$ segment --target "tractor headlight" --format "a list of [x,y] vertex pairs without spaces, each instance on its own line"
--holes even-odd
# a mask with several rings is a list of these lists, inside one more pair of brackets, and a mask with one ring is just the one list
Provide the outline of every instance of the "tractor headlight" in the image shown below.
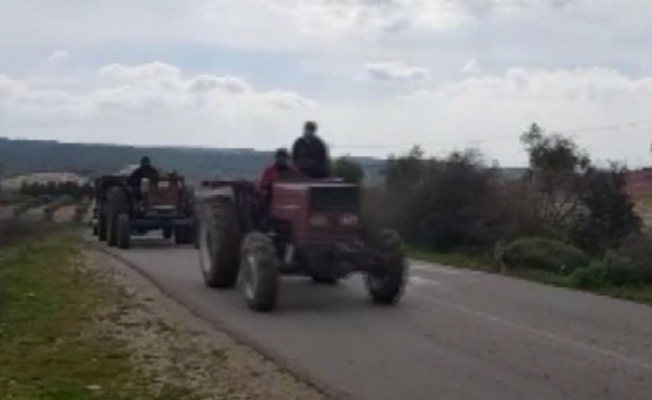
[[350,214],[348,215],[343,215],[340,219],[340,224],[344,226],[354,226],[358,225],[358,216],[354,214]]
[[309,221],[312,226],[327,226],[328,224],[328,220],[326,216],[317,214],[311,216]]

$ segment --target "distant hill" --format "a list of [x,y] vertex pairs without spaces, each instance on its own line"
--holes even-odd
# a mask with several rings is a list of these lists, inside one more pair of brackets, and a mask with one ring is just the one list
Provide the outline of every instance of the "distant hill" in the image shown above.
[[[191,181],[212,177],[252,179],[258,177],[263,168],[273,159],[273,152],[250,149],[229,149],[178,147],[139,147],[120,145],[65,143],[54,141],[32,140],[16,140],[0,138],[0,170],[1,178],[6,178],[37,173],[50,173],[69,174],[83,178],[91,178],[102,174],[115,173],[136,164],[143,155],[148,155],[156,166],[170,170],[175,170],[184,175]],[[385,160],[366,157],[351,157],[364,167],[366,184],[374,184],[382,182],[382,172]],[[500,168],[505,179],[514,179],[520,177],[525,168]]]
[[[148,155],[157,167],[177,171],[193,181],[208,177],[241,178],[253,178],[258,177],[263,168],[273,159],[273,152],[259,151],[251,149],[229,149],[170,147],[138,147],[119,145],[64,143],[55,141],[15,140],[0,138],[0,171],[4,178],[35,173],[54,172],[60,171],[88,177],[117,172],[135,163],[144,155]],[[369,183],[377,182],[381,177],[381,171],[384,164],[383,160],[360,157],[353,157],[356,161],[360,162],[365,170],[365,174]]]

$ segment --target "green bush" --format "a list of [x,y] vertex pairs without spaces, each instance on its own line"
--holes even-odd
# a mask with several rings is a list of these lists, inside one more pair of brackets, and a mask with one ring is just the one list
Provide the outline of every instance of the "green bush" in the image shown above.
[[580,268],[585,268],[589,266],[590,262],[589,256],[581,250],[577,248],[555,240],[543,238],[526,238],[517,240],[508,245],[501,251],[500,260],[505,267],[509,269],[536,269],[556,273],[569,274]]
[[618,250],[620,254],[630,259],[635,268],[638,272],[642,281],[647,284],[652,284],[652,237],[640,234],[642,235],[634,235],[626,240],[622,247]]
[[640,272],[635,265],[631,262],[629,258],[619,255],[614,252],[608,252],[604,259],[600,261],[595,261],[587,268],[582,268],[578,269],[571,275],[571,279],[576,286],[584,288],[617,287],[636,285],[641,283],[641,276]]

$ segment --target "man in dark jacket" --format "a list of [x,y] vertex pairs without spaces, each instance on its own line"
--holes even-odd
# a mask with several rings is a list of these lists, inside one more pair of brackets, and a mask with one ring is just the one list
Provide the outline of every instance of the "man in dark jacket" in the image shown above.
[[316,135],[317,125],[315,122],[309,121],[305,123],[303,136],[299,137],[295,142],[292,149],[292,159],[293,163],[298,170],[304,174],[312,178],[326,178],[330,176],[330,160],[327,147],[323,141]]
[[159,173],[151,164],[149,157],[145,156],[141,158],[140,166],[133,171],[130,176],[128,180],[128,184],[134,189],[137,200],[142,198],[142,194],[140,190],[140,184],[142,179],[148,179],[155,182],[159,180]]

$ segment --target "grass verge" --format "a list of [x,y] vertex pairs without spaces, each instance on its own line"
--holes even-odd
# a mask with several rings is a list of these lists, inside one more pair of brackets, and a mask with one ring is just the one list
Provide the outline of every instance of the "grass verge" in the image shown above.
[[[577,287],[573,281],[568,277],[544,271],[534,270],[523,270],[521,271],[504,271],[507,275],[539,283],[585,291],[597,294],[652,305],[652,285],[629,286],[619,287],[607,287],[587,289]],[[440,253],[428,250],[407,246],[406,250],[409,257],[414,259],[441,264],[447,266],[494,273],[501,273],[501,268],[491,256],[491,254],[475,252],[451,253]]]
[[93,317],[107,302],[111,302],[115,293],[103,283],[81,269],[81,251],[74,235],[56,234],[0,251],[0,355],[0,398],[8,400],[120,400],[124,399],[155,400],[193,399],[188,393],[179,388],[159,394],[148,393],[146,381],[132,364],[126,347],[119,341],[93,327]]

